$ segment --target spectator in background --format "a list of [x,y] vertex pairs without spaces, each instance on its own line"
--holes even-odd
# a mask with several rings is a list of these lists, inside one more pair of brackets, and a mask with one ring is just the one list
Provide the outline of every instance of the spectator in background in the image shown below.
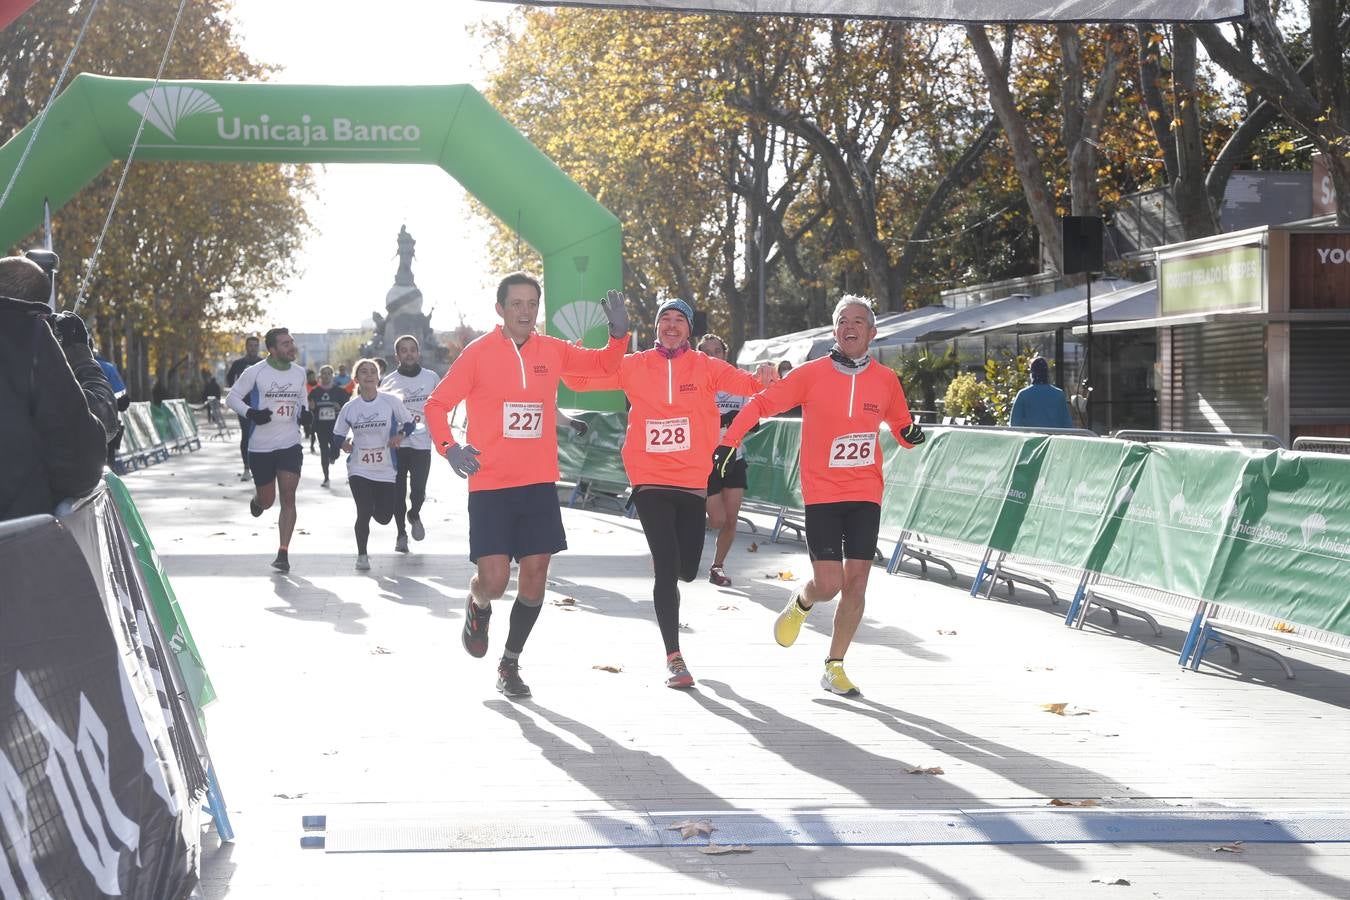
[[[125,383],[115,365],[96,350],[93,359],[98,363],[109,383],[114,395],[116,409],[119,414],[127,410],[131,402]],[[115,433],[108,439],[106,463],[109,468],[114,468],[125,430],[119,415],[119,419]]]
[[[52,283],[40,265],[23,257],[0,258],[0,421],[4,422],[5,465],[0,471],[0,520],[50,512],[64,498],[88,493],[100,482],[109,434],[105,422],[117,420],[113,391],[91,351],[84,323],[73,312],[52,318],[47,304]],[[59,341],[52,326],[57,325],[64,341]]]
[[[778,363],[777,374],[779,380],[786,378],[789,373],[793,370],[794,366],[789,360],[783,359]],[[788,418],[802,418],[802,407],[798,405],[790,408],[783,412],[779,413],[779,417]]]
[[783,359],[778,363],[777,370],[777,375],[780,380],[785,377],[793,368],[793,364],[788,359]]
[[1030,364],[1031,385],[1019,391],[1014,400],[1009,423],[1014,427],[1055,428],[1071,428],[1072,424],[1065,394],[1056,386],[1049,384],[1049,365],[1044,357],[1036,357]]
[[220,427],[224,424],[221,408],[222,388],[212,372],[208,369],[202,369],[201,374],[203,389],[203,404],[210,424]]
[[334,379],[334,384],[345,391],[351,396],[355,387],[353,380],[348,372],[348,368],[346,364],[340,364],[338,367],[338,372]]

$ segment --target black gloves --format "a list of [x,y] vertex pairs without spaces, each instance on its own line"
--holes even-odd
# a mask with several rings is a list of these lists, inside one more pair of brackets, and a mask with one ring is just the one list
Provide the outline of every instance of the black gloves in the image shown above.
[[579,419],[571,418],[567,424],[575,431],[578,436],[584,436],[589,430],[587,423]]
[[251,408],[246,412],[246,417],[256,425],[265,425],[272,419],[272,411],[269,409],[255,409]]
[[304,428],[310,428],[313,422],[313,415],[308,408],[302,408],[299,413],[299,424]]
[[51,327],[63,348],[78,346],[91,346],[91,341],[89,333],[83,321],[75,312],[63,311],[50,318]]
[[129,407],[132,401],[128,393],[124,392],[116,398],[116,406],[118,411],[121,412],[126,411]]
[[900,437],[911,445],[917,445],[921,444],[926,440],[926,436],[918,422],[913,422],[901,431]]

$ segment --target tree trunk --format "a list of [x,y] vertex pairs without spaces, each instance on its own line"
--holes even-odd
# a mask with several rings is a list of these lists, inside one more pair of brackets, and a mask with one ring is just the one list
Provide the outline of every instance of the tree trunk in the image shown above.
[[1058,222],[1039,158],[1023,117],[1018,111],[1008,83],[1008,73],[994,53],[983,25],[969,24],[966,29],[986,79],[992,107],[1002,126],[1013,154],[1014,164],[1043,247],[1057,271],[1062,271],[1064,259],[1063,249]]

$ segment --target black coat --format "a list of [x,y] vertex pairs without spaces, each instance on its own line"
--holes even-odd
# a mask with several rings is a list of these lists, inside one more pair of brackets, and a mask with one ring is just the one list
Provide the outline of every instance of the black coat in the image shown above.
[[44,304],[0,298],[0,422],[4,423],[3,451],[6,457],[0,469],[0,520],[51,512],[60,500],[87,493],[100,483],[109,433],[91,409],[91,404],[113,410],[116,416],[111,388],[87,346],[71,348],[69,361],[42,315],[50,311]]

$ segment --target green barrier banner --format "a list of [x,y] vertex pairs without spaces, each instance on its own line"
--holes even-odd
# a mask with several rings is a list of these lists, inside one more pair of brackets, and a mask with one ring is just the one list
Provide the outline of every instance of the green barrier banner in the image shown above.
[[1332,632],[1350,635],[1350,591],[1347,587],[1347,574],[1350,570],[1350,460],[1277,451],[1249,459],[1232,507],[1221,511],[1222,545],[1205,590],[1207,599]]
[[132,540],[140,569],[168,642],[178,661],[192,700],[199,715],[206,705],[217,698],[180,606],[138,511],[123,481],[113,473],[105,473],[105,481]]
[[1099,570],[1112,546],[1121,521],[1120,513],[1133,495],[1149,454],[1147,445],[1085,437],[1056,436],[1047,442],[1026,512],[1010,549],[1014,555],[1081,569]]
[[800,468],[801,420],[793,418],[775,418],[762,421],[758,430],[745,437],[743,445],[747,467],[747,498],[767,505],[803,509],[804,502],[801,494],[799,474]]
[[1196,598],[1207,599],[1207,585],[1225,540],[1225,524],[1235,510],[1235,496],[1250,463],[1264,453],[1215,447],[1152,443],[1135,490],[1119,511],[1119,527],[1100,570],[1102,574]]
[[880,438],[883,458],[884,487],[881,514],[881,523],[884,529],[904,530],[915,496],[921,484],[929,453],[934,443],[935,432],[929,431],[929,440],[911,449],[905,450],[895,440],[887,427],[883,427]]
[[1037,479],[1048,438],[1042,435],[933,429],[910,507],[903,528],[930,536],[951,539],[1005,551],[1011,549]]
[[626,414],[601,412],[566,410],[565,414],[588,424],[587,434],[579,436],[572,428],[560,423],[557,427],[560,472],[570,481],[590,481],[610,485],[628,486],[628,479],[620,456],[626,432]]

